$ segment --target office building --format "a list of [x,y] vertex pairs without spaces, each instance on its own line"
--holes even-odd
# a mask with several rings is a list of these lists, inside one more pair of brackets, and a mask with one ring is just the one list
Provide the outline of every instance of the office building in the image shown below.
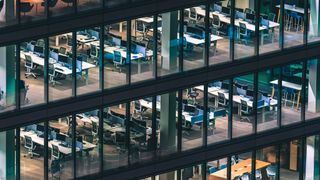
[[220,180],[224,179],[239,180],[255,179],[260,180],[319,180],[320,122],[320,27],[320,0],[101,0],[0,0],[0,179],[140,179],[179,180],[197,179]]

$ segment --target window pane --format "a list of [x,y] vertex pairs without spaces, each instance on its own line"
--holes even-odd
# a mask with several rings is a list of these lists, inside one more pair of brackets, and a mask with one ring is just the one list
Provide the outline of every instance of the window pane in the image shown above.
[[[298,63],[296,64],[292,64],[282,67],[282,110],[281,108],[282,115],[282,119],[281,121],[282,125],[286,125],[294,123],[301,121],[301,87],[302,89],[301,82],[301,77],[303,76],[299,76],[300,72],[302,75],[302,63]],[[275,81],[271,82],[273,85]]]
[[79,11],[84,11],[92,9],[94,9],[102,7],[102,0],[78,0],[77,3],[78,8],[76,9]]
[[29,23],[29,22],[38,20],[43,19],[46,17],[45,10],[45,5],[44,1],[32,0],[20,0],[20,12],[21,22]]
[[156,140],[152,138],[152,105],[153,105],[151,97],[145,98],[137,100],[131,102],[130,119],[130,136],[131,158],[130,163],[138,163],[141,161],[147,161],[153,158],[154,151],[153,142],[151,142]]
[[37,124],[33,124],[22,127],[20,131],[20,140],[21,138],[20,145],[20,179],[44,179],[44,129],[45,131],[44,123],[41,123]]
[[20,44],[20,98],[20,102],[22,107],[30,106],[43,103],[45,102],[44,95],[45,92],[44,87],[44,69],[45,59],[44,55],[45,49],[45,43],[44,39],[40,39],[36,40],[28,41]]
[[281,42],[279,41],[280,33],[280,25],[278,21],[278,15],[279,9],[277,5],[278,5],[276,0],[263,0],[261,1],[260,2],[260,29],[259,33],[260,39],[260,46],[259,53],[261,54],[269,52],[276,51],[281,49]]
[[192,179],[197,179],[201,180],[203,177],[201,169],[202,168],[201,164],[193,166],[192,166],[181,169],[181,180]]
[[192,7],[184,10],[184,18],[185,24],[184,22],[183,46],[183,67],[184,71],[190,70],[198,68],[203,67],[205,63],[204,59],[205,49],[205,23],[204,19],[205,15],[205,6],[198,6],[196,7]]
[[91,174],[99,173],[100,167],[99,140],[99,115],[98,117],[99,112],[98,110],[94,110],[89,112],[81,113],[76,115],[76,136],[77,134],[76,143],[76,150],[80,152],[78,152],[76,158],[76,176],[79,177]]
[[171,74],[175,73],[179,71],[179,39],[178,41],[179,33],[179,11],[173,11],[171,12],[163,13],[159,15],[159,21],[161,17],[162,23],[158,25],[158,35],[157,40],[159,45],[158,46],[158,59],[157,63],[158,72],[158,76],[162,76]]
[[208,106],[209,118],[207,143],[210,144],[222,141],[229,139],[228,135],[229,127],[228,128],[229,121],[229,117],[228,113],[230,110],[229,103],[228,98],[229,100],[228,94],[227,96],[229,89],[230,85],[229,80],[225,80],[223,81],[217,81],[209,84],[208,87]]
[[278,168],[279,168],[277,164],[277,150],[278,148],[274,146],[270,146],[256,151],[256,168],[255,173],[256,179],[276,179],[278,176]]
[[[138,18],[130,22],[134,25],[131,26],[136,29],[132,29],[131,40],[131,81],[132,83],[150,79],[154,78],[154,65],[153,52],[154,48],[153,35],[153,28],[154,24],[153,20],[153,16],[146,17]],[[161,23],[161,21],[158,22]]]
[[49,1],[49,15],[52,16],[59,16],[73,13],[74,11],[74,9],[73,4],[74,0],[58,0],[54,1]]
[[157,96],[157,106],[156,104],[158,114],[157,115],[157,131],[156,129],[157,135],[157,153],[159,156],[163,156],[174,153],[177,151],[177,141],[178,141],[177,137],[178,129],[176,125],[177,120],[178,116],[177,115],[178,107],[176,99],[177,97],[177,92],[171,92]]
[[[307,120],[313,118],[319,117],[320,115],[319,111],[320,113],[319,99],[320,94],[318,94],[318,89],[320,88],[318,82],[319,73],[318,70],[320,70],[320,63],[318,59],[313,59],[308,61],[307,65],[306,84],[306,90],[305,109],[305,119]],[[300,75],[301,74],[302,76],[302,73],[298,74]]]
[[52,101],[72,97],[72,41],[73,43],[72,37],[72,33],[65,33],[67,34],[62,34],[55,36],[49,37],[49,65],[48,69],[49,69],[48,73],[49,83],[49,100]]
[[233,125],[232,133],[233,137],[238,137],[246,135],[253,133],[254,114],[253,111],[253,93],[254,95],[253,89],[254,91],[253,86],[254,78],[253,74],[248,74],[250,75],[245,75],[240,77],[234,78],[233,83],[233,115],[232,120],[233,122],[232,127]]
[[17,23],[16,10],[17,12],[16,5],[16,0],[4,0],[0,2],[0,15],[1,13],[0,18],[0,28],[7,26],[9,26]]
[[276,69],[269,69],[265,71],[259,72],[258,81],[258,96],[257,109],[258,113],[257,116],[257,130],[258,132],[267,130],[272,129],[278,126],[278,119],[277,121],[278,116],[278,112],[279,112],[277,108],[278,100],[280,100],[279,96],[279,92],[278,83],[272,84],[269,83],[274,82],[278,82],[278,81],[280,74],[280,69],[278,68]]
[[103,141],[104,159],[104,168],[105,170],[118,168],[124,166],[128,165],[128,147],[126,141],[127,137],[126,133],[126,104],[121,104],[105,108],[104,109],[103,120],[104,128]]
[[[217,175],[218,177],[220,173],[225,174],[227,174],[227,158],[223,158],[221,159],[216,160],[212,161],[209,161],[207,164],[207,178],[205,179],[209,180],[217,178]],[[223,178],[225,179],[228,177]]]
[[[235,29],[236,27],[235,34],[235,47],[234,58],[237,59],[253,56],[255,52],[254,53],[255,45],[255,22],[257,18],[255,16],[254,3],[257,1],[235,1],[235,7],[241,12],[242,10],[245,14],[239,15],[235,14]],[[224,14],[230,14],[231,10],[225,10]],[[226,8],[230,9],[230,3],[228,3],[229,7]],[[242,17],[245,16],[245,18]]]
[[[203,91],[198,91],[196,88],[193,87],[186,89],[183,90],[182,103],[182,150],[186,150],[195,148],[200,147],[202,146],[203,130],[203,113],[204,109],[203,102]],[[203,89],[203,85],[199,87]]]
[[301,154],[300,154],[302,149],[300,140],[295,140],[281,144],[280,151],[280,178],[278,179],[283,179],[298,180],[299,178],[299,171],[300,163],[299,165],[301,158]]
[[319,5],[319,1],[317,0],[308,0],[308,5],[309,19],[308,36],[308,42],[312,42],[319,41],[320,39],[319,19],[319,9],[317,6]]
[[[246,152],[248,153],[244,153],[231,156],[231,180],[246,179],[253,179],[249,177],[253,176],[252,175],[252,153],[250,152]],[[260,165],[260,162],[259,161],[256,161],[256,167],[258,162]],[[263,164],[262,167],[266,165],[264,164]],[[259,164],[258,166],[260,166]]]
[[129,62],[127,58],[127,22],[123,21],[123,22],[113,24],[105,26],[104,53],[104,78],[105,88],[110,88],[124,85],[128,84]]
[[319,152],[319,142],[320,138],[319,135],[314,135],[316,136],[310,136],[306,138],[306,146],[305,165],[306,165],[305,170],[305,180],[315,180],[319,178]]
[[209,63],[210,65],[215,64],[222,63],[230,61],[231,57],[230,46],[230,41],[232,37],[232,27],[230,24],[230,18],[225,18],[221,11],[222,8],[219,2],[210,5],[209,22],[209,32],[211,40],[210,42],[209,55]]
[[76,63],[77,95],[88,93],[100,90],[99,89],[99,82],[100,72],[98,67],[100,58],[99,50],[100,28],[96,27],[96,28],[87,29],[79,31],[77,31],[77,56]]
[[15,101],[15,95],[16,91],[15,88],[16,78],[15,72],[16,74],[16,62],[15,64],[16,58],[16,50],[14,45],[9,45],[11,46],[6,46],[0,47],[0,55],[1,59],[0,64],[0,113],[6,111],[15,109],[16,102]]
[[299,1],[284,0],[284,6],[285,4],[284,11],[284,24],[284,46],[285,48],[299,45],[303,44],[304,24],[305,24],[303,16],[304,16],[304,1],[301,0]]
[[[12,180],[16,179],[16,153],[17,153],[16,148],[16,139],[18,138],[20,138],[15,136],[15,130],[6,130],[8,131],[4,131],[0,132],[0,145],[1,143],[0,150],[0,158],[2,161],[7,163],[0,163],[0,169],[3,171],[0,171],[0,179],[5,179]],[[19,165],[22,166],[22,164]],[[5,171],[2,170],[6,169],[5,170]]]

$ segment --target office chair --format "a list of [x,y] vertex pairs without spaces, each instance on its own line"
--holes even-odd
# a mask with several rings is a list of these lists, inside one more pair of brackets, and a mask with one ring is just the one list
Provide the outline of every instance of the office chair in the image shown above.
[[49,84],[52,84],[52,86],[55,86],[55,84],[61,84],[61,83],[56,81],[55,79],[57,75],[57,72],[55,70],[54,64],[50,64],[49,62],[49,69],[48,73],[49,77]]
[[250,174],[246,172],[247,173],[245,173],[241,176],[241,180],[250,180]]
[[34,155],[39,156],[41,155],[34,152],[36,148],[36,144],[35,146],[34,144],[31,137],[29,136],[25,136],[24,141],[25,139],[24,146],[28,151],[28,155],[30,155],[30,158],[33,158]]
[[36,80],[37,78],[37,74],[33,72],[31,72],[35,70],[35,64],[34,66],[33,61],[30,55],[26,55],[25,53],[25,64],[26,70],[25,77],[28,78],[29,76],[33,76]]
[[[51,162],[50,170],[52,178],[52,179],[55,178],[60,179],[61,174],[61,170],[60,161],[59,159],[53,159]],[[58,176],[55,176],[55,174],[56,174],[59,173]]]
[[[55,7],[58,1],[59,0],[49,0],[48,3],[48,7]],[[47,1],[45,1],[41,3],[41,6],[45,7],[46,4],[44,3]]]
[[52,149],[51,154],[52,160],[56,160],[54,159],[60,160],[60,154],[59,147],[53,144],[52,145]]
[[246,14],[249,13],[250,14],[254,14],[254,10],[253,10],[249,8],[245,8],[244,14],[245,12]]
[[192,99],[193,103],[194,104],[195,104],[197,96],[199,95],[199,93],[191,88],[189,88],[188,91],[187,97]]
[[24,17],[28,11],[29,12],[30,12],[34,6],[34,4],[32,4],[29,2],[20,2],[20,10],[23,14]]
[[270,177],[268,178],[272,180],[276,179],[276,171],[277,167],[273,165],[269,166],[266,168],[267,176]]
[[198,17],[196,9],[193,7],[191,9],[190,7],[189,18],[189,23],[196,25],[195,24],[197,23]]
[[98,135],[98,124],[97,123],[92,121],[92,131],[91,132],[94,138],[96,138]]
[[125,60],[122,56],[120,51],[114,51],[113,58],[113,62],[116,69],[119,69],[120,74],[122,70],[120,66],[124,66],[125,64]]
[[256,169],[258,170],[255,170],[255,178],[256,180],[260,180],[262,178],[262,174],[260,169]]
[[248,45],[248,43],[250,40],[250,36],[246,26],[247,25],[241,22],[239,22],[240,28],[239,26],[239,30],[240,40],[245,42],[245,45]]
[[228,104],[227,105],[227,101],[225,97],[224,93],[218,92],[218,106],[225,107],[223,108],[227,108]]
[[98,65],[99,59],[99,51],[95,45],[90,44],[90,58],[92,58],[95,64]]
[[248,117],[251,115],[252,111],[247,104],[247,102],[241,99],[241,121],[245,121],[244,120],[248,122],[252,122],[250,118]]
[[277,15],[273,13],[269,13],[268,16],[268,20],[274,22],[275,22],[276,16]]
[[67,51],[67,49],[65,47],[61,46],[58,51],[61,55],[62,54],[66,55]]

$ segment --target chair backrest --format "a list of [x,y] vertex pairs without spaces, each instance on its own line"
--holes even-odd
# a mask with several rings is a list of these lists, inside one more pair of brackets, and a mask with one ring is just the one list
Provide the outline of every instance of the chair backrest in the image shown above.
[[220,19],[218,15],[213,14],[213,22],[212,20],[213,26],[221,27],[220,26]]
[[62,54],[66,54],[67,50],[66,48],[61,46],[59,49],[59,53]]
[[30,55],[25,54],[25,67],[32,68],[33,68],[33,63],[32,59]]
[[48,74],[51,76],[55,76],[55,71],[54,64],[49,63],[49,68],[48,66],[49,69]]
[[218,92],[218,103],[224,105],[225,105],[225,98],[224,93],[222,93]]
[[245,101],[241,99],[241,112],[248,113],[249,113],[249,109],[246,101]]
[[96,134],[98,134],[98,126],[96,122],[92,122],[92,132]]
[[197,20],[197,14],[196,9],[192,7],[191,9],[190,7],[189,19],[196,20]]
[[59,159],[60,158],[59,154],[60,155],[59,147],[53,144],[52,145],[52,157],[56,159]]
[[31,137],[29,136],[25,136],[25,145],[24,146],[29,149],[32,149],[33,147],[33,142]]
[[121,52],[119,51],[114,51],[113,61],[119,64],[123,64],[123,57],[122,59]]
[[240,35],[245,35],[246,36],[247,35],[247,31],[246,24],[239,22],[240,29],[239,32]]
[[96,57],[98,57],[98,51],[96,46],[91,44],[90,47],[90,55]]

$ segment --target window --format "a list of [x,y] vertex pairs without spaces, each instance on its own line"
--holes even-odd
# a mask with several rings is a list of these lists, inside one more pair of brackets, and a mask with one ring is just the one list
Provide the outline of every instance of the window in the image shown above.
[[[206,170],[207,174],[206,179],[212,179],[216,178],[216,176],[220,173],[227,174],[227,158],[223,158],[216,160],[207,162],[207,168]],[[226,176],[225,179],[227,178]]]
[[8,45],[10,46],[6,46],[0,47],[0,55],[2,60],[0,62],[0,113],[6,111],[15,109],[16,103],[16,86],[15,88],[16,80],[16,57],[15,53],[17,48],[13,45]]
[[309,22],[308,33],[308,42],[312,42],[319,41],[320,39],[320,35],[319,22],[318,24],[319,18],[319,8],[317,8],[317,6],[319,3],[319,1],[317,0],[308,0],[308,11],[309,17],[308,17]]
[[34,40],[24,42],[20,44],[20,84],[19,82],[20,88],[20,103],[21,107],[25,107],[40,104],[45,102],[44,74],[45,70],[45,43],[44,39],[40,39]]
[[278,159],[277,154],[278,148],[275,146],[270,146],[260,149],[259,148],[256,152],[256,166],[255,175],[256,179],[275,179],[279,176],[278,173],[279,166],[278,165]]
[[319,177],[318,164],[317,162],[319,162],[319,135],[313,135],[315,136],[310,136],[306,138],[306,149],[305,162],[304,164],[306,165],[304,175],[305,173],[305,180],[314,180],[318,178]]
[[[306,87],[305,88],[306,95],[305,102],[305,118],[306,120],[314,118],[319,117],[320,108],[318,104],[319,104],[319,100],[318,87],[319,89],[318,83],[318,79],[319,73],[318,71],[320,67],[320,63],[318,59],[312,59],[307,62]],[[302,73],[297,74],[300,76],[301,75],[302,77]]]
[[301,167],[301,153],[302,149],[301,142],[300,140],[291,140],[293,141],[286,142],[281,144],[280,151],[280,175],[279,179],[287,179],[298,180]]
[[16,144],[16,140],[19,138],[16,138],[15,131],[14,129],[10,130],[0,132],[0,145],[1,143],[0,150],[0,158],[2,161],[2,163],[0,163],[0,170],[1,168],[0,175],[0,179],[16,179],[17,172],[16,165],[16,153],[20,153],[15,149]]

